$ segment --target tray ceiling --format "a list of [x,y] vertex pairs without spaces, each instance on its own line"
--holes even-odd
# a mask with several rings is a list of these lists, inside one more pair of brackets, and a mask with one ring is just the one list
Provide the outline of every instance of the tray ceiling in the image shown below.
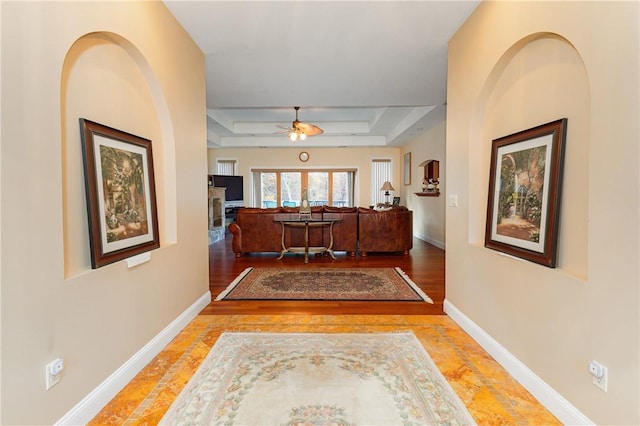
[[358,1],[165,1],[166,5],[206,55],[207,142],[209,147],[293,146],[280,126],[289,127],[295,116],[294,106],[300,106],[299,120],[320,126],[325,133],[295,143],[306,146],[379,146],[402,145],[445,119],[446,107],[447,42],[477,5],[479,1]]

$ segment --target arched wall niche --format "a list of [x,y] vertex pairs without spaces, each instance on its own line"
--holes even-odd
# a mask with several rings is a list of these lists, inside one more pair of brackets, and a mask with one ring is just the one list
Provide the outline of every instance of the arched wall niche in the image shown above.
[[587,253],[588,243],[587,226],[589,167],[590,89],[587,72],[580,54],[566,38],[554,33],[536,33],[522,39],[512,45],[501,57],[488,75],[480,93],[471,120],[469,139],[469,186],[468,239],[470,244],[484,246],[490,156],[492,140],[565,117],[568,117],[558,244],[558,268],[581,279],[587,279]]
[[103,32],[93,32],[78,38],[67,52],[62,68],[60,90],[61,113],[63,224],[64,268],[65,278],[69,278],[91,270],[82,152],[79,119],[85,118],[130,133],[150,139],[152,144],[158,213],[158,219],[161,248],[177,242],[177,205],[175,185],[176,179],[174,133],[168,108],[160,85],[150,65],[138,48],[123,37],[113,33]]

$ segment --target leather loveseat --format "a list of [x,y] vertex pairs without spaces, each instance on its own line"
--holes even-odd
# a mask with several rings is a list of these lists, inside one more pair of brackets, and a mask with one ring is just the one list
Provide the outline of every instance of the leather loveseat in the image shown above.
[[[229,230],[233,236],[232,248],[237,258],[249,252],[282,252],[282,226],[279,220],[297,219],[300,210],[296,207],[280,207],[278,208],[242,208],[237,211],[235,221],[229,225]],[[333,251],[345,251],[352,256],[356,254],[358,246],[358,217],[357,208],[319,206],[312,208],[312,219],[336,220],[333,226]],[[329,247],[331,236],[329,226],[309,228],[309,246]],[[285,227],[285,243],[286,247],[295,246],[304,246],[304,228]]]

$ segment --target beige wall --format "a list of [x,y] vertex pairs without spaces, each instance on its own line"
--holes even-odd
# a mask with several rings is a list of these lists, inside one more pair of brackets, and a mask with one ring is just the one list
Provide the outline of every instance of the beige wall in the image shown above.
[[[302,145],[291,148],[212,148],[208,150],[209,173],[215,173],[217,159],[234,159],[238,161],[239,174],[249,176],[252,168],[331,168],[348,167],[357,169],[356,194],[355,205],[360,206],[371,205],[370,166],[372,158],[392,158],[392,184],[396,190],[390,196],[401,196],[401,203],[414,211],[414,236],[443,248],[445,244],[445,177],[445,123],[443,122],[423,135],[411,141],[402,147],[366,148],[306,148]],[[418,165],[427,159],[436,159],[440,161],[441,187],[442,193],[441,197],[417,197],[412,193],[420,191],[424,169]],[[411,152],[411,185],[404,185],[404,156],[405,152]],[[245,178],[245,205],[249,205],[250,181]],[[297,155],[302,151],[308,151],[311,158],[306,162],[300,162]]]
[[[445,147],[446,123],[442,122],[431,129],[423,135],[411,141],[402,147],[402,158],[407,153],[411,153],[411,184],[406,186],[402,185],[402,199],[406,201],[407,207],[414,211],[414,236],[444,249],[446,244],[445,237],[446,168]],[[424,167],[418,166],[426,160],[438,160],[440,168],[440,183],[439,187],[441,195],[437,197],[419,197],[413,193],[422,191],[424,176]]]
[[[208,149],[209,173],[215,174],[217,158],[237,159],[239,174],[245,176],[244,185],[245,205],[249,206],[250,182],[251,169],[260,168],[334,168],[345,167],[357,169],[355,205],[360,206],[368,206],[371,202],[371,189],[370,182],[371,170],[370,166],[372,158],[392,158],[392,184],[396,190],[391,196],[398,196],[403,186],[401,181],[402,171],[402,163],[400,159],[400,148],[396,147],[374,148],[306,148],[301,144],[293,148],[240,148],[236,149],[224,148]],[[310,158],[306,163],[299,161],[298,156],[301,151],[309,152]],[[403,204],[406,199],[402,199]]]
[[[206,152],[204,56],[161,2],[1,2],[2,53],[2,288],[2,424],[52,424],[73,407],[208,290],[206,194]],[[90,262],[79,125],[80,116],[152,140],[160,228],[161,248],[153,251],[150,261],[129,270],[122,261],[92,271]],[[44,365],[59,356],[67,363],[60,383],[47,392],[44,385]]]
[[[449,54],[446,185],[448,194],[458,194],[459,207],[447,207],[447,301],[455,306],[596,424],[639,424],[639,272],[638,143],[639,2],[483,2],[451,40]],[[568,127],[557,268],[553,269],[503,256],[483,247],[491,140],[567,116]],[[609,368],[609,389],[607,394],[592,385],[587,363],[594,358]]]

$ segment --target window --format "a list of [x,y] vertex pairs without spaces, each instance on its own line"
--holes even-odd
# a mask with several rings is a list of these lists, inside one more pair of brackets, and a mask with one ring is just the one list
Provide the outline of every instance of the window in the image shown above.
[[340,207],[345,206],[353,206],[354,194],[354,180],[355,172],[332,172],[332,205]]
[[279,174],[280,190],[280,196],[278,205],[286,205],[283,203],[297,205],[302,198],[302,172],[282,172]]
[[392,172],[391,167],[391,159],[373,159],[371,167],[372,174],[371,177],[371,196],[372,204],[382,203],[386,201],[385,198],[384,191],[379,191],[385,181],[391,181],[391,176]]
[[255,189],[254,205],[266,208],[280,206],[299,206],[303,190],[307,189],[308,200],[311,206],[319,206],[326,205],[343,207],[354,205],[355,170],[253,170],[253,180]]
[[237,161],[233,159],[218,159],[216,163],[216,174],[221,175],[236,175],[237,169]]
[[269,172],[267,173],[262,173],[257,175],[259,179],[257,186],[260,190],[257,194],[259,194],[259,201],[254,205],[260,205],[263,207],[276,207],[277,203],[277,193],[278,195],[277,186],[277,174],[274,172]]
[[318,205],[329,205],[329,185],[328,187],[329,176],[329,172],[308,172],[308,195],[311,206]]

